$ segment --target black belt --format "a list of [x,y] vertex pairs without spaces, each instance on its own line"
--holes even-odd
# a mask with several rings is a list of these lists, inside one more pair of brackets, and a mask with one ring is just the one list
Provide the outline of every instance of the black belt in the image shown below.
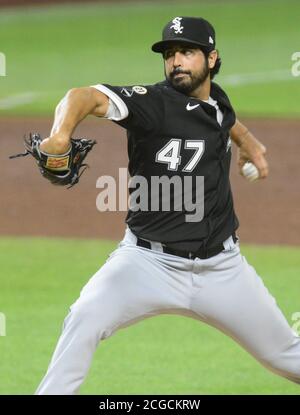
[[[210,248],[201,248],[195,252],[191,252],[174,249],[169,247],[162,244],[162,249],[164,253],[166,253],[186,258],[193,259],[197,257],[201,259],[207,259],[216,255],[223,251],[225,249],[223,243],[222,243]],[[136,245],[149,249],[153,249],[150,242],[143,239],[137,237]],[[233,233],[232,237],[235,244],[238,239],[235,233]]]

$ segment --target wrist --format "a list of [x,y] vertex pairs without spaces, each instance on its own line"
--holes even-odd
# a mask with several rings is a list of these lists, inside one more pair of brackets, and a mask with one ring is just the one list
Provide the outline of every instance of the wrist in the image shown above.
[[62,154],[67,153],[70,148],[71,143],[70,141],[70,137],[57,134],[55,134],[50,137],[45,139],[41,144],[40,146],[40,150],[45,153],[52,154]]

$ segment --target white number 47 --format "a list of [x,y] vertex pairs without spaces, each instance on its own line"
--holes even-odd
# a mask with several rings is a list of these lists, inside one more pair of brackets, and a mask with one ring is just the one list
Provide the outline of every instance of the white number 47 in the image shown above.
[[[157,152],[156,157],[156,162],[165,163],[168,165],[168,170],[176,171],[181,163],[181,159],[180,152],[182,143],[182,139],[171,139],[162,149]],[[195,151],[192,157],[188,163],[184,167],[181,171],[190,172],[193,170],[200,160],[205,150],[205,140],[185,140],[185,149],[190,149]]]

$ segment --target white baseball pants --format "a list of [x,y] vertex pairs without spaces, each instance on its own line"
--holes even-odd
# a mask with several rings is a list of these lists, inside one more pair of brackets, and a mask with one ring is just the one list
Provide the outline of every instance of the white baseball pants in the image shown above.
[[69,314],[65,318],[62,332],[46,374],[35,393],[40,394],[77,394],[88,372],[95,351],[100,341],[105,339],[118,330],[146,318],[161,314],[175,314],[189,316],[215,327],[231,337],[268,369],[300,385],[300,337],[292,330],[283,314],[278,307],[275,300],[264,285],[262,280],[241,254],[238,243],[234,245],[230,237],[224,244],[224,251],[209,259],[187,259],[161,252],[158,243],[152,243],[153,250],[136,246],[136,236],[127,228],[123,239],[116,250],[112,252],[106,262],[83,288],[78,299],[70,308]]

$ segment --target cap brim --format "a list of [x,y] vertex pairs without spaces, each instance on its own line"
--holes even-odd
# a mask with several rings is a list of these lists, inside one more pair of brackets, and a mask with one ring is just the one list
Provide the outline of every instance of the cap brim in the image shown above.
[[188,44],[194,46],[199,46],[200,48],[204,48],[208,50],[213,50],[214,46],[210,44],[204,44],[197,42],[191,40],[186,38],[181,37],[179,38],[174,38],[169,40],[161,41],[154,43],[151,48],[153,52],[159,53],[163,53],[170,45],[177,43],[181,43]]

